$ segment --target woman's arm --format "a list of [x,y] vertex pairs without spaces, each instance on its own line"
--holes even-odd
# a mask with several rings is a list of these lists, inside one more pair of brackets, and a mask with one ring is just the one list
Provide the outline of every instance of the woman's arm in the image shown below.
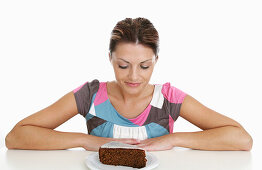
[[203,130],[198,132],[177,132],[172,134],[166,135],[159,137],[145,140],[141,142],[140,146],[148,150],[163,150],[170,149],[176,146],[181,147],[204,150],[247,150],[245,151],[251,150],[253,142],[251,137],[239,123],[229,118],[210,109],[203,105],[191,96],[187,95],[185,98],[180,111],[180,116]]
[[245,131],[245,130],[238,127],[230,126],[231,125],[228,126],[215,128],[201,131],[197,132],[177,132],[170,135],[173,135],[173,146],[176,146],[189,148],[203,150],[240,150],[247,151],[251,150],[252,146],[252,139]]
[[246,131],[239,123],[234,120],[212,110],[203,105],[191,96],[187,95],[185,98],[181,108],[180,116],[182,117],[203,130],[199,132],[178,132],[173,134],[174,138],[174,145],[177,146],[186,147],[194,149],[211,150],[251,150],[253,141],[251,137]]
[[12,149],[37,149],[41,150],[60,149],[64,149],[76,147],[80,147],[80,142],[84,135],[80,133],[75,133],[59,132],[52,129],[54,129],[74,116],[78,113],[74,97],[74,95],[71,91],[56,102],[48,107],[36,113],[31,115],[17,123],[14,128],[10,131],[6,137],[6,144],[7,148]]
[[137,140],[133,139],[115,139],[111,138],[99,137],[82,133],[70,132],[61,132],[46,128],[35,126],[28,125],[24,126],[18,127],[11,133],[11,131],[6,138],[6,145],[8,149],[18,149],[41,150],[56,150],[73,148],[77,147],[81,147],[87,150],[92,151],[98,151],[99,147],[104,144],[111,141],[117,141],[130,144],[138,144]]
[[113,140],[118,140],[127,143],[134,144],[138,142],[136,140],[126,139],[116,139],[100,137],[89,135],[83,133],[67,132],[60,132],[52,129],[54,129],[74,116],[78,113],[73,91],[64,96],[56,102],[48,107],[24,119],[17,123],[13,129],[9,132],[5,140],[7,149],[23,149],[46,150],[50,150],[65,149],[77,147],[82,147],[88,150],[92,150],[97,151],[99,147],[103,144]]

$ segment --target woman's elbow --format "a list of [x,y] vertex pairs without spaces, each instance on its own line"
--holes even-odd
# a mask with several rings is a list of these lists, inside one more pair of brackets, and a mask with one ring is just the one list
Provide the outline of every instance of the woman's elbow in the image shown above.
[[12,146],[13,140],[13,138],[11,132],[9,132],[5,138],[5,144],[8,149],[14,149],[13,144]]
[[241,145],[240,150],[249,151],[252,149],[253,144],[253,140],[251,136],[243,129],[241,129],[242,133],[241,131],[242,136],[241,141]]
[[250,151],[252,148],[253,144],[253,140],[251,136],[249,134],[246,138],[245,136],[244,142],[245,141],[243,145],[243,146],[242,150],[246,151]]
[[9,149],[16,149],[16,146],[18,142],[17,139],[17,127],[14,128],[9,132],[5,138],[5,146]]

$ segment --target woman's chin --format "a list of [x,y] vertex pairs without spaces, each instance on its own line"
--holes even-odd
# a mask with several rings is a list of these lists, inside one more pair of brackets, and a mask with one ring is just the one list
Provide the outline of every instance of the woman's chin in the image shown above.
[[142,85],[140,85],[136,87],[130,87],[129,85],[125,85],[125,91],[129,94],[135,95],[136,94],[140,94],[143,90],[143,89]]

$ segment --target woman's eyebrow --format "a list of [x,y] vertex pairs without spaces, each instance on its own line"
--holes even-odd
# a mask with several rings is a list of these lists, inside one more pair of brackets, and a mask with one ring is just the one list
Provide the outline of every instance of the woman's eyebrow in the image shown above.
[[[117,59],[122,60],[127,63],[131,63],[121,58],[117,58]],[[153,59],[150,59],[146,60],[140,63],[144,63],[148,61],[151,61]]]
[[148,61],[152,61],[152,59],[147,59],[149,60],[146,60],[140,63],[144,63]]
[[121,58],[117,58],[118,60],[122,60],[127,63],[129,63],[129,62]]

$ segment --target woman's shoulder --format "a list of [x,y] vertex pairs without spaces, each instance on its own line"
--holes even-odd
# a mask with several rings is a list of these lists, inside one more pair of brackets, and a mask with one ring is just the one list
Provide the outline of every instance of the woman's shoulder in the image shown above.
[[81,92],[79,91],[84,91],[88,90],[86,91],[93,90],[98,90],[99,87],[102,82],[101,82],[97,79],[92,79],[94,80],[89,81],[91,80],[85,81],[86,82],[82,84],[73,90],[74,93]]
[[89,111],[93,101],[94,97],[94,95],[98,93],[101,88],[101,83],[99,80],[95,79],[94,79],[90,81],[87,81],[73,90],[73,92],[75,97],[76,105],[77,103],[78,112],[85,117],[88,112]]
[[169,82],[165,82],[167,83],[159,84],[154,84],[157,86],[161,87],[161,93],[163,94],[164,98],[168,100],[169,102],[174,103],[182,103],[186,94],[185,92],[176,87],[172,84]]

